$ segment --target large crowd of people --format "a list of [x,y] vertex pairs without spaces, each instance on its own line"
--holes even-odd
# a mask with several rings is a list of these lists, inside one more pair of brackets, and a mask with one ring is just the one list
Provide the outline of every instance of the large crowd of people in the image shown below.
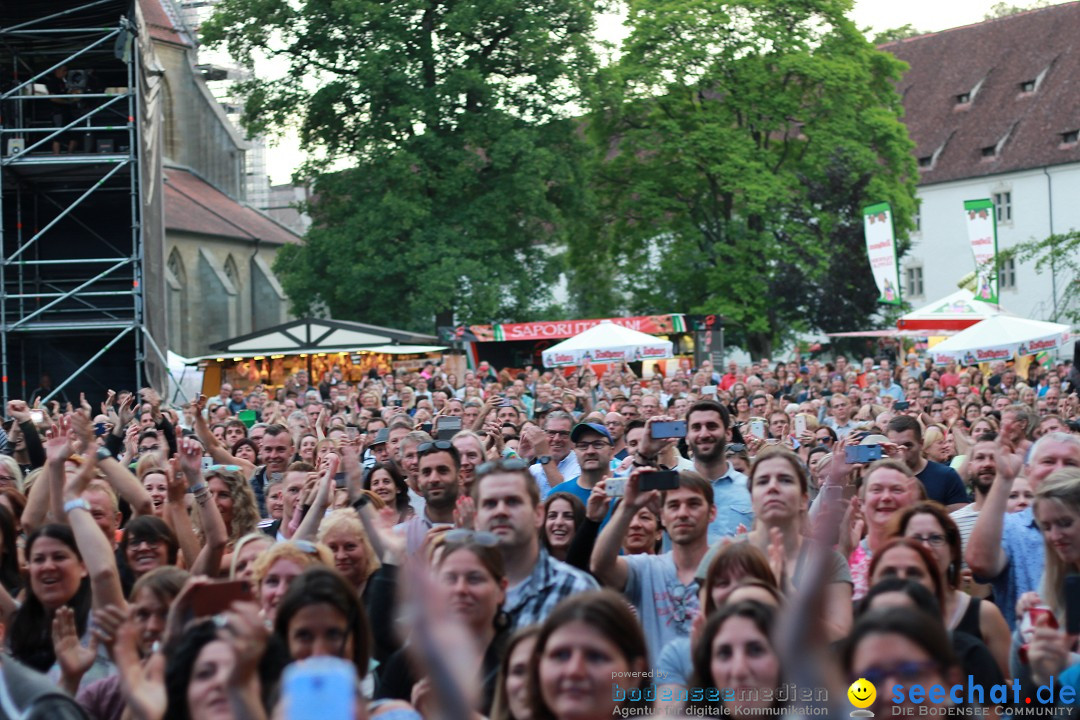
[[629,366],[494,370],[486,362],[458,377],[431,361],[415,372],[373,372],[360,382],[345,381],[335,367],[316,379],[297,371],[281,388],[221,386],[217,394],[174,407],[149,388],[71,404],[10,400],[0,450],[0,670],[0,717],[171,720],[338,717],[443,720],[586,720],[629,715],[808,715],[851,710],[846,689],[856,679],[876,685],[876,715],[914,713],[928,700],[913,687],[943,686],[934,715],[971,704],[1002,713],[1026,699],[1075,711],[1080,680],[1080,373],[1071,361],[1030,362],[1021,377],[1010,364],[936,367],[913,353],[901,364],[881,358],[712,364],[683,361],[666,374],[636,375]]

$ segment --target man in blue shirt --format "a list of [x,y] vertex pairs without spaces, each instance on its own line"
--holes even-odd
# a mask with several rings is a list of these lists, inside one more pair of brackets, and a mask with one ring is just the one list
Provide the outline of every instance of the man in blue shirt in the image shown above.
[[949,466],[926,459],[922,453],[922,429],[918,421],[910,416],[901,415],[893,418],[887,425],[888,440],[899,447],[905,463],[924,486],[927,498],[943,505],[951,512],[961,509],[969,503],[967,491],[958,473]]
[[[712,545],[722,537],[735,535],[741,525],[748,530],[752,526],[753,516],[747,477],[733,468],[725,453],[730,417],[727,409],[713,400],[701,400],[692,405],[687,413],[687,444],[693,456],[694,470],[711,483],[716,514],[708,525],[708,544]],[[651,437],[651,419],[634,458],[634,464],[641,466],[655,466],[659,454],[671,440],[656,440]],[[660,421],[672,419],[660,417],[652,420]]]
[[602,480],[611,475],[611,463],[613,452],[613,445],[611,435],[605,426],[597,423],[580,423],[573,427],[570,437],[570,441],[577,458],[580,473],[578,477],[569,479],[551,489],[551,493],[567,492],[578,497],[586,505],[593,487]]
[[[1013,449],[998,441],[998,474],[990,489],[968,541],[965,558],[977,581],[992,583],[995,601],[1011,628],[1015,628],[1017,600],[1025,592],[1038,591],[1045,559],[1043,537],[1030,507],[1017,513],[1007,514],[1008,497],[1021,468],[1021,458],[1011,453]],[[1045,479],[1060,468],[1080,468],[1080,437],[1065,433],[1053,432],[1045,435],[1033,446],[1023,472],[1033,491],[1037,492]]]

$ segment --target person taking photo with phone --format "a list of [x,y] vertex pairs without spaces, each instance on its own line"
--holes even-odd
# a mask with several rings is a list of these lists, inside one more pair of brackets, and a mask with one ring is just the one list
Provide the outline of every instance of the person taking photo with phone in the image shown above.
[[[651,468],[636,468],[626,482],[625,497],[613,513],[611,520],[601,533],[592,554],[591,570],[603,585],[622,592],[638,611],[654,665],[665,645],[676,638],[689,636],[691,625],[699,610],[697,570],[708,549],[708,528],[716,515],[712,487],[700,474],[687,471],[677,473],[677,487],[664,490],[653,490],[650,480],[658,474]],[[658,555],[647,554],[620,556],[619,551],[634,516],[641,508],[650,505],[657,509],[672,541],[672,551]]]

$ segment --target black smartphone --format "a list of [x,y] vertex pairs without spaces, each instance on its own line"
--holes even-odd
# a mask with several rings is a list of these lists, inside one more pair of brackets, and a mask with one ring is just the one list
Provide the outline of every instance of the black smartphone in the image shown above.
[[671,470],[643,473],[639,476],[640,480],[640,490],[644,492],[656,490],[671,490],[679,488],[679,471]]
[[1080,575],[1074,574],[1066,576],[1064,585],[1066,634],[1074,635],[1080,634]]
[[679,421],[657,422],[653,421],[651,425],[650,435],[654,439],[685,438],[687,433],[687,425],[685,421]]
[[335,484],[336,488],[341,489],[346,487],[346,473],[343,471],[336,473],[334,477]]
[[432,423],[429,422],[421,424],[420,429],[424,432],[430,434],[432,431]]
[[437,440],[451,440],[462,428],[462,418],[457,416],[443,416],[438,419],[437,432]]
[[907,411],[910,407],[910,402],[905,400],[903,401],[896,401],[894,404],[894,409],[898,411]]

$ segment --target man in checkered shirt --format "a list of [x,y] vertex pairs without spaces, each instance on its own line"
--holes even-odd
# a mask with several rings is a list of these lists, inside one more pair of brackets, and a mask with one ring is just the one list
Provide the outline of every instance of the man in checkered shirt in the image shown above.
[[510,585],[503,609],[510,615],[513,627],[518,628],[543,621],[561,600],[576,593],[599,588],[596,582],[589,574],[551,557],[540,545],[539,533],[545,521],[538,486],[528,471],[527,464],[520,460],[511,459],[486,463],[478,467],[473,492],[476,508],[476,525],[479,531],[498,545],[502,552]]

